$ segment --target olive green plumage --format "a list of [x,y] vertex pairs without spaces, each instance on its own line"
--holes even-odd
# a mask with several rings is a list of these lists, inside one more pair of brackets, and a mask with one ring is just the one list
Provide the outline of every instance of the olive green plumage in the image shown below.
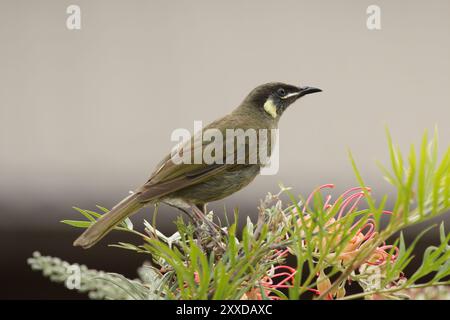
[[[199,207],[209,202],[222,199],[238,191],[249,184],[258,175],[263,164],[259,159],[256,163],[249,161],[249,157],[253,153],[257,154],[260,146],[259,139],[256,146],[248,144],[247,140],[244,141],[246,148],[244,163],[230,163],[226,161],[228,155],[224,147],[223,155],[224,159],[221,163],[208,164],[203,162],[191,164],[184,163],[178,164],[174,163],[170,154],[164,158],[145,184],[135,190],[133,194],[123,200],[91,226],[79,237],[75,240],[74,245],[88,248],[96,243],[126,217],[133,214],[146,205],[162,202],[184,211]],[[304,95],[321,91],[320,89],[309,87],[300,87],[279,83],[269,83],[260,86],[251,91],[241,104],[229,114],[213,122],[204,128],[203,132],[209,129],[217,129],[226,138],[226,129],[241,129],[245,131],[249,129],[277,129],[279,119],[288,106]],[[273,146],[269,138],[265,146],[269,157]],[[193,143],[194,137],[190,141],[192,155],[199,146]],[[203,142],[202,148],[213,142]]]

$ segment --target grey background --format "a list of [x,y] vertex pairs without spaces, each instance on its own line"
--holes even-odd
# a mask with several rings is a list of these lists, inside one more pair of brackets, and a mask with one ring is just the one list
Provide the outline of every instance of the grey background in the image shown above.
[[[93,209],[96,204],[110,207],[145,180],[158,162],[171,148],[170,133],[177,128],[193,129],[193,120],[209,122],[233,110],[253,87],[266,82],[277,81],[321,87],[325,92],[307,97],[289,109],[280,123],[280,170],[277,175],[260,177],[246,189],[221,202],[211,205],[218,213],[226,205],[230,210],[237,206],[247,214],[253,215],[260,198],[268,191],[277,191],[279,182],[293,187],[296,193],[306,194],[317,185],[332,182],[339,192],[356,184],[347,155],[347,148],[351,149],[367,183],[380,195],[392,192],[374,162],[388,163],[384,125],[388,126],[402,150],[419,141],[424,129],[439,128],[441,148],[447,148],[450,140],[450,60],[450,2],[446,1],[199,1],[1,1],[0,7],[0,230],[6,250],[0,266],[14,275],[1,294],[6,297],[52,297],[47,281],[41,282],[42,290],[25,293],[20,287],[20,281],[38,281],[39,275],[30,275],[24,264],[25,258],[36,248],[47,254],[60,255],[72,261],[83,260],[112,271],[133,272],[143,258],[104,248],[105,243],[114,241],[114,236],[91,251],[72,249],[70,244],[78,232],[60,224],[59,220],[78,217],[71,205]],[[66,7],[71,4],[80,5],[82,12],[82,30],[72,32],[66,28]],[[366,27],[366,7],[371,4],[380,5],[382,12],[382,31],[369,31]],[[169,229],[177,213],[164,207],[158,220]],[[55,298],[64,294],[55,288]],[[138,225],[146,212],[135,219]]]

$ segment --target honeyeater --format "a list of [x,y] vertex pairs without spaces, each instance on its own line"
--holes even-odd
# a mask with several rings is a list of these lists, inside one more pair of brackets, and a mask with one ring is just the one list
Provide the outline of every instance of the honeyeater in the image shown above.
[[[249,154],[258,153],[259,143],[251,144],[244,138],[245,155],[242,161],[229,161],[230,157],[229,151],[222,152],[225,161],[208,162],[204,161],[174,161],[173,152],[166,156],[160,163],[145,184],[136,189],[133,193],[121,201],[89,227],[84,233],[75,240],[74,245],[88,248],[94,245],[119,223],[142,208],[148,205],[162,203],[178,208],[194,219],[204,218],[202,209],[206,203],[222,199],[238,191],[249,184],[259,173],[263,165],[262,161],[250,162]],[[259,130],[264,129],[269,130],[278,128],[278,124],[280,117],[289,106],[303,96],[322,91],[317,88],[306,86],[297,86],[276,82],[261,85],[252,90],[237,108],[227,115],[204,127],[202,132],[212,129],[221,132],[225,138],[227,130],[237,130],[246,131],[250,129]],[[211,143],[218,143],[213,139],[199,143],[194,142],[195,135],[189,142],[192,146],[188,148],[193,156],[197,147],[205,148]],[[266,142],[269,156],[273,146],[270,137]],[[237,146],[233,152],[240,151]],[[221,145],[225,150],[225,143]]]

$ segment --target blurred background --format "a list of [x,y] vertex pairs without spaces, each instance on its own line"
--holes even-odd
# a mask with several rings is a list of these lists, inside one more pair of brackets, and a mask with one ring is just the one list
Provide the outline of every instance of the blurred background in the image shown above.
[[[145,257],[105,246],[116,241],[136,241],[121,234],[113,234],[88,251],[72,247],[72,242],[81,231],[62,224],[59,220],[80,218],[71,206],[94,210],[96,203],[109,208],[145,181],[158,162],[175,144],[169,140],[175,128],[193,129],[193,120],[202,120],[205,124],[231,111],[258,84],[274,81],[321,87],[324,93],[309,96],[289,109],[280,124],[280,170],[276,176],[260,176],[247,188],[227,199],[210,205],[220,216],[225,205],[228,211],[238,207],[243,215],[255,215],[258,202],[268,191],[277,192],[279,181],[294,188],[294,193],[306,195],[319,184],[334,183],[338,193],[357,184],[347,156],[347,148],[351,149],[364,178],[376,195],[391,194],[389,205],[393,202],[393,190],[383,179],[375,161],[388,164],[385,130],[387,125],[402,150],[408,150],[410,143],[418,143],[424,130],[439,127],[441,149],[447,148],[450,142],[450,2],[446,0],[422,1],[345,0],[341,1],[205,1],[103,1],[71,0],[13,1],[1,0],[0,5],[0,276],[2,280],[0,298],[86,298],[49,281],[27,267],[26,260],[34,250],[99,269],[122,273],[132,278]],[[163,206],[158,216],[158,225],[169,234],[174,230],[173,222],[179,213]],[[381,30],[368,30],[366,9],[371,3],[381,7]],[[81,30],[67,30],[67,7],[73,3],[81,8]],[[152,217],[150,208],[132,218],[136,226],[141,226],[142,219]],[[436,230],[421,242],[428,244],[434,240]],[[407,237],[411,238],[417,230],[408,230]]]

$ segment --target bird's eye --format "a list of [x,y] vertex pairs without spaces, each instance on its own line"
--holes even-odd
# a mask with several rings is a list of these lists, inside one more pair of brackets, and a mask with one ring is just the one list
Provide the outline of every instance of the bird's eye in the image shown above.
[[279,88],[277,91],[277,95],[281,97],[284,97],[286,94],[286,92],[283,88]]

